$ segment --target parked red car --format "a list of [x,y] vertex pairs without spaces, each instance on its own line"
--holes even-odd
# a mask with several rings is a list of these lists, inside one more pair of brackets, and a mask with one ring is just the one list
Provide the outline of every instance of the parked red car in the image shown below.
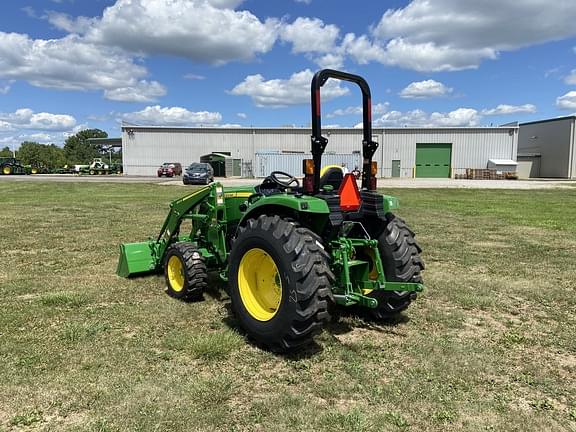
[[180,176],[182,175],[182,167],[180,163],[164,163],[158,168],[157,172],[157,176],[160,177],[165,176],[167,177]]

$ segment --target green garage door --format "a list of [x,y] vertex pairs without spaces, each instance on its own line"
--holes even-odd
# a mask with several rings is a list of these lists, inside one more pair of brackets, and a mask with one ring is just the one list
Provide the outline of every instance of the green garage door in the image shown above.
[[416,177],[433,178],[450,178],[451,150],[451,144],[445,144],[432,143],[428,144],[416,144]]

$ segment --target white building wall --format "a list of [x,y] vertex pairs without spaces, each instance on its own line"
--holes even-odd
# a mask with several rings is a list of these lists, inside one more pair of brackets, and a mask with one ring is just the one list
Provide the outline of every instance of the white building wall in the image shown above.
[[520,125],[519,140],[518,146],[520,153],[529,154],[537,154],[541,155],[540,169],[540,177],[561,178],[565,178],[576,177],[576,173],[573,168],[576,161],[574,158],[574,135],[575,117],[562,118],[522,124]]
[[468,168],[487,168],[488,159],[509,159],[516,160],[517,152],[517,127],[509,128],[491,128],[417,129],[410,128],[384,129],[384,143],[381,163],[383,177],[391,176],[392,160],[400,160],[401,177],[412,177],[416,159],[416,144],[433,143],[441,143],[452,144],[451,168],[455,174],[461,172]]
[[[310,152],[310,129],[207,128],[169,128],[124,126],[122,135],[124,167],[124,172],[128,175],[155,175],[157,167],[164,162],[179,162],[184,166],[199,160],[200,156],[214,152],[230,152],[234,158],[255,162],[255,153],[267,150]],[[452,143],[452,167],[457,169],[474,168],[485,168],[489,159],[509,159],[516,160],[517,140],[517,128],[498,128],[415,129],[411,128],[385,129],[373,129],[373,137],[380,145],[373,159],[379,163],[380,176],[391,177],[392,160],[401,160],[401,177],[412,177],[415,160],[417,143]],[[323,134],[329,141],[325,152],[344,154],[362,150],[362,129],[324,129]]]

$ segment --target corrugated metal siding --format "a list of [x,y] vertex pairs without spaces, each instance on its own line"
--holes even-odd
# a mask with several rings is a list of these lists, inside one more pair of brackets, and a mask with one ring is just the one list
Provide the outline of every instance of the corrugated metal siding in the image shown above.
[[[184,166],[199,160],[200,156],[212,152],[230,152],[232,157],[241,159],[245,162],[252,161],[256,173],[256,153],[268,150],[295,151],[309,152],[311,129],[267,129],[239,128],[235,129],[213,128],[153,128],[124,126],[122,136],[123,146],[124,172],[129,175],[155,175],[157,167],[164,162],[180,162]],[[401,160],[401,177],[411,177],[415,163],[416,143],[452,143],[452,167],[458,169],[486,167],[488,159],[509,158],[516,160],[517,142],[517,129],[511,128],[413,129],[409,127],[400,129],[374,129],[373,137],[380,145],[373,159],[379,163],[380,176],[390,177],[392,173],[392,160]],[[341,154],[349,154],[355,151],[362,151],[362,129],[330,129],[322,131],[329,141],[326,151]]]
[[540,177],[552,177],[565,178],[570,177],[570,170],[571,166],[570,159],[574,147],[573,139],[574,119],[570,117],[549,121],[537,122],[520,125],[519,140],[518,146],[520,153],[537,153],[541,155],[540,164]]
[[253,150],[253,137],[250,130],[230,130],[222,129],[217,131],[209,130],[197,130],[193,131],[173,129],[164,130],[160,129],[134,129],[134,133],[129,135],[125,129],[123,133],[123,150],[124,172],[128,175],[155,175],[157,167],[164,162],[180,162],[183,167],[200,160],[200,156],[213,152],[225,151],[230,152],[233,158],[246,159],[252,160]]
[[425,143],[446,143],[452,144],[452,154],[451,167],[455,173],[470,168],[486,168],[488,159],[511,159],[515,160],[517,144],[517,129],[512,128],[498,129],[490,128],[480,129],[385,129],[383,150],[381,163],[383,176],[387,177],[391,176],[392,160],[400,160],[401,177],[411,177],[415,166],[416,150],[416,144]]
[[[302,161],[306,158],[310,159],[313,156],[309,153],[301,154],[288,154],[264,152],[258,152],[255,156],[255,164],[254,175],[257,177],[266,177],[271,171],[282,171],[298,177],[302,176]],[[323,166],[330,165],[338,165],[345,164],[350,172],[356,167],[361,167],[361,158],[360,154],[329,154],[325,153],[322,158]]]

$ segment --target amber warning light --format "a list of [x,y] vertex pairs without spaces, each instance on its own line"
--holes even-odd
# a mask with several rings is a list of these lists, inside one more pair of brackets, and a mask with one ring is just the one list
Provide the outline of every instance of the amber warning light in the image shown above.
[[313,159],[303,159],[303,173],[304,175],[303,188],[306,193],[313,193],[314,187],[314,163]]
[[347,173],[344,177],[339,190],[338,193],[340,197],[340,206],[343,211],[356,211],[360,208],[361,202],[360,194],[357,185],[355,176],[351,173]]

